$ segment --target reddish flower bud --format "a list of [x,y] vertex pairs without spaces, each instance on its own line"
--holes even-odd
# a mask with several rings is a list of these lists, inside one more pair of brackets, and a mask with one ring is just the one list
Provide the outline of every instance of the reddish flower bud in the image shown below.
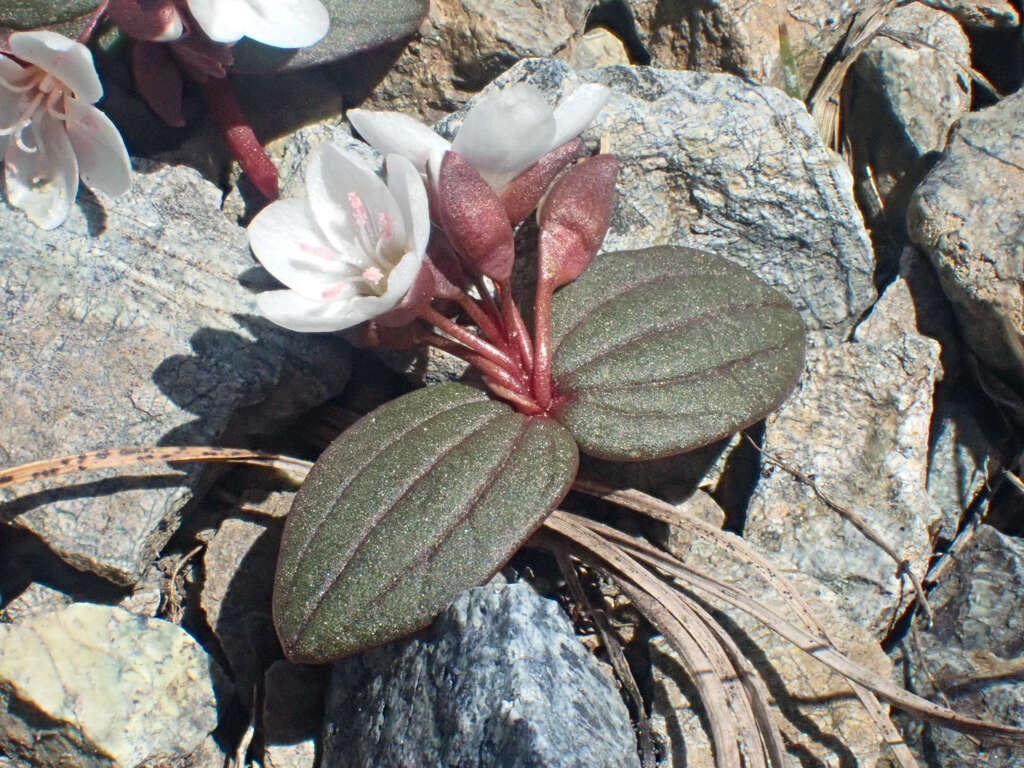
[[579,138],[575,138],[546,153],[533,165],[509,182],[501,191],[500,195],[510,221],[514,225],[526,219],[535,208],[553,180],[569,163],[577,157],[582,142]]
[[538,249],[538,273],[540,281],[551,284],[552,289],[572,281],[580,274],[599,249],[608,227],[613,205],[618,163],[614,155],[602,154],[587,159],[570,169],[557,180],[542,203],[538,215],[540,230]]
[[181,127],[185,125],[182,103],[182,78],[179,70],[168,52],[168,47],[157,43],[140,41],[135,43],[132,49],[132,71],[138,91],[148,106],[169,126]]
[[456,251],[481,273],[497,281],[502,281],[510,277],[514,256],[514,245],[512,228],[504,206],[490,186],[470,164],[458,154],[450,151],[444,154],[435,184],[437,195],[437,213],[440,224]]
[[182,36],[184,27],[182,18],[173,0],[110,0],[108,11],[110,18],[128,35],[138,40],[158,42],[168,42],[176,40]]

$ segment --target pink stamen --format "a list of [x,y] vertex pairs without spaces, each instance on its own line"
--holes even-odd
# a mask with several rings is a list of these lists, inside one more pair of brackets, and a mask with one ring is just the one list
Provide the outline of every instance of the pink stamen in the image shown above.
[[380,236],[381,240],[390,240],[393,234],[393,228],[391,218],[384,212],[380,212],[378,215],[378,227],[380,231]]
[[378,267],[372,266],[363,271],[362,277],[370,283],[375,285],[383,281],[385,276],[383,271]]
[[338,296],[343,290],[346,284],[342,283],[338,283],[328,288],[322,292],[322,299],[327,300],[332,299]]
[[347,196],[348,201],[354,215],[357,226],[361,229],[365,229],[368,223],[368,215],[364,204],[355,192],[349,192]]

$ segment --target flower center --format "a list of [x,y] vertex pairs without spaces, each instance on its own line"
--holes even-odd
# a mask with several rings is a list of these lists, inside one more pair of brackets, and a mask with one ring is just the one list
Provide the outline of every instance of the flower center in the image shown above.
[[[25,143],[24,134],[25,130],[33,121],[39,111],[44,110],[51,116],[66,123],[68,118],[67,109],[67,99],[71,94],[69,88],[52,75],[37,67],[31,66],[25,69],[26,79],[23,83],[11,82],[0,76],[0,86],[15,93],[22,93],[25,105],[18,117],[10,124],[0,128],[0,136],[13,135],[17,146],[25,152],[32,153],[38,151],[38,146],[30,146]],[[58,102],[63,107],[63,111],[57,111]]]
[[354,192],[349,192],[347,198],[355,223],[357,241],[368,263],[361,272],[362,283],[361,288],[370,295],[383,296],[387,290],[389,273],[402,255],[392,242],[394,234],[393,222],[386,212],[379,212],[375,221],[371,219],[361,198]]

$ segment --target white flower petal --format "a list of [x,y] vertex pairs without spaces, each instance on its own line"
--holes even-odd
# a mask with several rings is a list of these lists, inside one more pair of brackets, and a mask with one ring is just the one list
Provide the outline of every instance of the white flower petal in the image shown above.
[[129,189],[131,181],[131,163],[123,141],[117,129],[107,116],[98,109],[88,104],[84,104],[75,99],[68,99],[67,106],[69,116],[67,132],[78,161],[81,178],[89,185],[111,196],[122,194]]
[[[321,146],[311,154],[306,171],[306,185],[309,204],[316,222],[329,241],[340,251],[357,244],[364,246],[363,250],[370,251],[373,244],[367,241],[368,233],[379,231],[379,219],[384,215],[392,229],[394,238],[403,241],[406,235],[405,225],[398,206],[382,180],[357,156],[334,143],[328,143]],[[354,206],[361,206],[367,217],[367,222],[359,222]]]
[[443,152],[451,148],[451,144],[427,126],[404,114],[396,112],[380,112],[358,109],[346,111],[346,117],[366,142],[383,154],[399,154],[409,159],[421,174],[425,172],[427,160],[432,153]]
[[245,36],[270,46],[284,48],[297,48],[312,45],[322,38],[328,32],[330,21],[328,12],[319,0],[188,0],[189,9],[207,36],[217,42],[232,43]]
[[77,192],[79,174],[77,160],[62,122],[47,115],[39,121],[35,121],[26,132],[28,139],[36,144],[36,152],[25,152],[16,141],[9,142],[4,156],[7,199],[13,206],[23,209],[35,224],[44,229],[55,229],[66,220]]
[[77,97],[87,103],[94,103],[102,97],[103,90],[96,72],[91,53],[84,45],[57,33],[46,30],[15,32],[9,39],[10,49],[17,57],[44,70],[58,79],[72,90]]
[[412,251],[425,252],[430,233],[429,202],[422,178],[409,160],[401,155],[391,154],[386,157],[387,186],[399,207],[401,215],[409,230]]
[[528,83],[517,83],[493,96],[481,99],[468,113],[452,144],[452,149],[468,161],[497,191],[551,149],[555,131],[555,123],[550,107],[539,90]]
[[554,111],[555,133],[550,150],[559,146],[581,134],[594,119],[607,102],[611,94],[610,89],[603,85],[591,83],[581,86],[560,101]]
[[316,224],[306,200],[289,199],[273,202],[261,211],[250,223],[247,231],[252,250],[263,266],[276,278],[297,293],[311,300],[323,302],[323,295],[344,277],[358,271],[325,238]]
[[[23,82],[32,75],[33,70],[22,66],[10,58],[0,55],[0,79],[2,79],[11,85],[17,85]],[[1,83],[0,85],[0,91],[7,91]]]
[[351,312],[351,300],[347,299],[334,301],[313,301],[299,295],[293,291],[280,290],[261,293],[257,298],[257,305],[264,316],[276,324],[291,330],[301,332],[332,332],[351,327],[365,321],[366,317]]

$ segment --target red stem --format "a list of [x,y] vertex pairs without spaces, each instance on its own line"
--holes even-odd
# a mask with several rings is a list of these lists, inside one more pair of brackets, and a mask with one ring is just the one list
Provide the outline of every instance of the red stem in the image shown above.
[[87,24],[80,34],[77,39],[80,43],[85,44],[89,41],[106,12],[109,5],[109,0],[101,0],[93,11]]
[[425,305],[420,312],[420,317],[444,332],[461,344],[504,369],[514,378],[523,378],[523,371],[507,354],[493,345],[447,318],[429,305]]
[[455,299],[489,340],[496,344],[504,344],[504,335],[499,327],[492,319],[482,305],[467,294],[460,290]]
[[537,285],[534,326],[535,340],[535,358],[532,381],[534,398],[543,411],[547,409],[551,401],[551,306],[554,287],[551,281],[541,278]]
[[527,415],[535,415],[543,413],[543,409],[539,407],[537,403],[525,396],[509,390],[484,376],[484,382],[493,393],[499,397],[506,400],[516,406],[518,411]]
[[523,397],[529,396],[524,383],[516,379],[507,371],[493,362],[475,353],[471,352],[454,340],[432,333],[422,334],[419,340],[462,359],[482,372],[485,379],[492,379],[500,383],[503,388],[507,388]]
[[207,107],[222,133],[225,143],[251,182],[264,197],[274,201],[278,196],[278,174],[276,168],[258,141],[248,120],[243,113],[227,78],[210,77],[206,80],[203,91]]
[[501,308],[503,323],[513,345],[518,352],[525,369],[532,370],[534,366],[534,352],[529,334],[513,297],[510,281],[506,280],[499,286],[500,292]]
[[495,322],[500,324],[502,317],[492,293],[491,293],[481,275],[478,273],[473,276],[474,284],[478,291],[481,297],[481,302],[484,308]]

